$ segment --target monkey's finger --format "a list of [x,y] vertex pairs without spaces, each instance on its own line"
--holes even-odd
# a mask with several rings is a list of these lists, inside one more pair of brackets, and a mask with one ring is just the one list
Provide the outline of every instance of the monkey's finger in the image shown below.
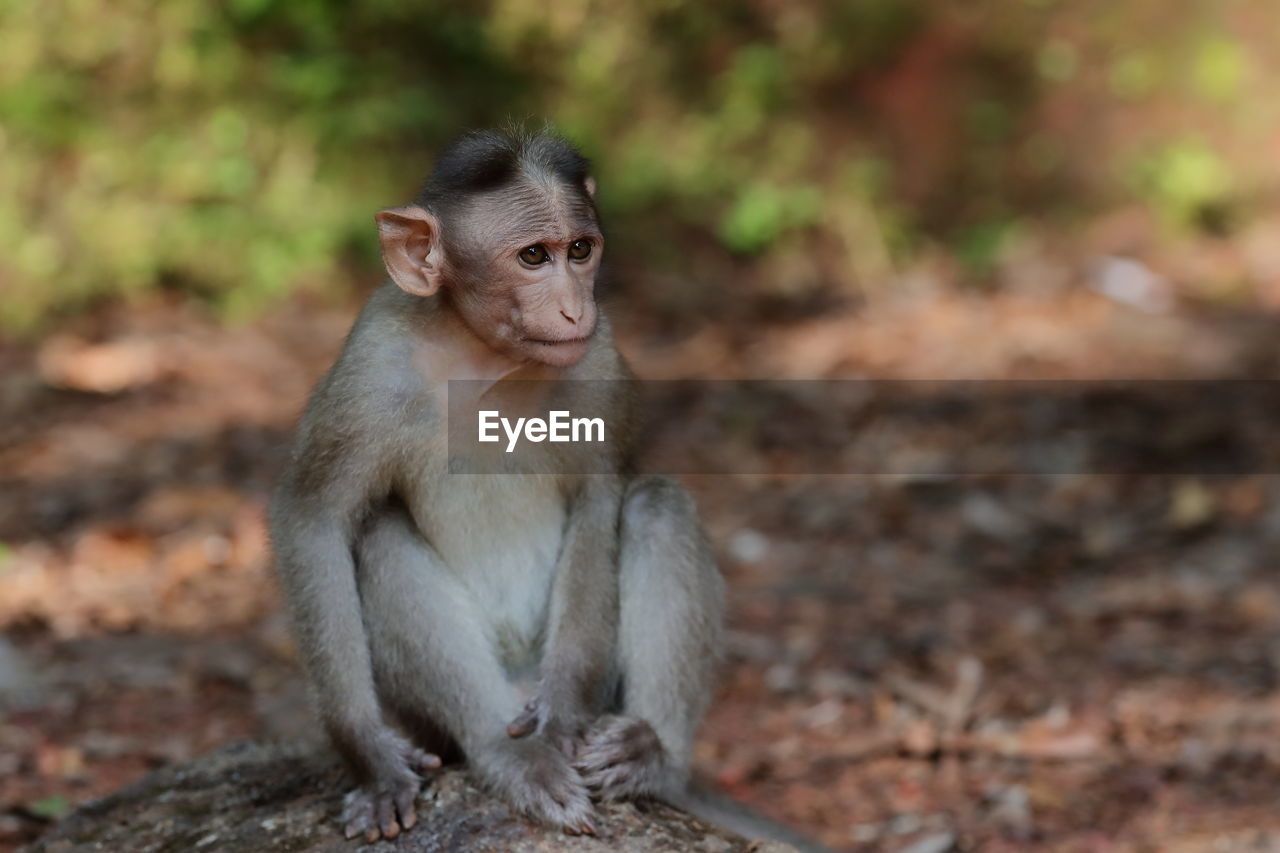
[[411,830],[416,823],[416,813],[414,804],[416,797],[415,792],[411,789],[403,792],[397,796],[396,805],[399,816],[399,822],[402,828],[406,831]]
[[584,818],[575,823],[570,823],[563,826],[564,832],[569,835],[574,836],[588,835],[593,836],[597,834],[596,828],[593,822],[588,818]]
[[377,808],[378,826],[383,836],[388,839],[393,839],[399,835],[400,827],[395,817],[395,804],[391,796],[383,796],[378,799]]
[[436,755],[419,748],[414,748],[407,753],[406,762],[411,770],[419,774],[426,774],[439,768],[442,764],[441,759]]
[[346,838],[352,839],[363,833],[367,834],[373,826],[373,805],[371,800],[365,795],[350,797],[342,817],[344,825],[344,834]]
[[531,723],[513,721],[507,725],[507,734],[512,738],[521,738],[533,733],[536,727]]
[[556,742],[558,747],[562,753],[570,762],[574,761],[579,750],[579,743],[577,739],[567,735],[557,737]]
[[513,738],[521,738],[533,733],[537,727],[537,707],[527,706],[520,714],[507,725],[507,734]]

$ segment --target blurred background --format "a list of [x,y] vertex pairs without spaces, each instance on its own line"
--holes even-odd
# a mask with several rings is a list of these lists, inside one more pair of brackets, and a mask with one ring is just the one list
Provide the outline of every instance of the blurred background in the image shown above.
[[[160,766],[244,737],[300,737],[312,732],[270,579],[262,511],[308,388],[330,363],[362,297],[382,278],[371,215],[411,198],[440,146],[469,127],[549,120],[593,157],[610,241],[609,303],[623,350],[645,378],[1273,379],[1280,365],[1280,7],[1269,0],[809,0],[742,2],[424,2],[2,0],[0,17],[0,850],[16,849],[76,805]],[[846,850],[1210,851],[1280,849],[1280,587],[1280,481],[1270,476],[689,477],[731,587],[731,659],[698,748],[698,766],[735,795]]]

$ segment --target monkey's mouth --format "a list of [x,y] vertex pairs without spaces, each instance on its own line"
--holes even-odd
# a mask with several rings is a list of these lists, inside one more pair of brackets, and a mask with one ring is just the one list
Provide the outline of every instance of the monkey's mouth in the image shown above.
[[578,345],[586,343],[591,339],[592,335],[586,335],[578,337],[555,339],[549,339],[527,338],[526,340],[533,343],[553,346],[560,345]]
[[592,334],[569,338],[547,339],[527,338],[526,342],[533,350],[535,360],[556,367],[570,367],[584,357],[589,348]]

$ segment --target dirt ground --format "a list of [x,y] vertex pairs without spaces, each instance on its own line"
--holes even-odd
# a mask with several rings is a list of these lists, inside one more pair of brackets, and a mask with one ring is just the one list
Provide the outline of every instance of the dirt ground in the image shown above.
[[[697,745],[698,769],[744,801],[848,851],[1280,851],[1280,477],[1236,472],[1224,475],[689,476],[730,587],[730,653],[718,695]],[[225,329],[189,308],[163,302],[99,310],[37,346],[0,346],[0,850],[13,850],[73,806],[161,766],[236,739],[314,735],[270,579],[263,509],[306,392],[336,352],[352,311],[299,300],[256,324]],[[1199,309],[1141,310],[1084,289],[1044,292],[910,294],[786,323],[725,324],[712,318],[686,334],[619,317],[621,345],[640,375],[652,378],[1273,378],[1280,367],[1280,316]]]

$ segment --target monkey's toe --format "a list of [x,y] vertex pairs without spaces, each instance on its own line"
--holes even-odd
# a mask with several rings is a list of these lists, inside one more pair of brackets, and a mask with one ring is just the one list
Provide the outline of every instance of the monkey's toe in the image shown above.
[[574,759],[574,766],[592,796],[606,800],[631,799],[656,795],[662,791],[666,766],[665,753],[660,740],[650,725],[642,719],[620,716],[607,716],[601,718],[588,732]]
[[345,837],[351,839],[362,836],[371,841],[376,841],[381,834],[377,819],[377,808],[376,795],[371,791],[362,788],[353,790],[347,794],[341,819]]
[[420,790],[420,781],[416,777],[411,781],[400,782],[391,787],[362,786],[349,792],[345,799],[341,820],[345,837],[350,839],[362,836],[371,844],[381,838],[393,839],[416,824],[415,802]]
[[419,748],[413,748],[406,754],[406,761],[410,769],[420,775],[424,775],[441,767],[442,762],[439,756]]

